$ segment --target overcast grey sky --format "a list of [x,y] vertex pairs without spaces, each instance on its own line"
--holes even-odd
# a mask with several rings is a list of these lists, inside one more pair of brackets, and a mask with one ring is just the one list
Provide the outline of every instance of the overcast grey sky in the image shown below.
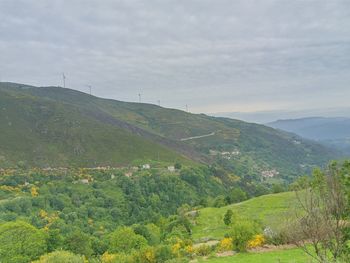
[[128,101],[137,101],[140,92],[144,102],[156,103],[159,99],[163,106],[184,109],[187,103],[192,112],[258,111],[279,109],[288,110],[348,106],[350,98],[350,1],[324,0],[311,1],[305,0],[173,0],[114,1],[100,0],[69,0],[65,1],[45,0],[0,0],[0,77],[2,81],[10,81],[43,86],[48,85],[62,85],[61,74],[65,72],[67,79],[67,87],[88,92],[87,84],[92,85],[94,95]]

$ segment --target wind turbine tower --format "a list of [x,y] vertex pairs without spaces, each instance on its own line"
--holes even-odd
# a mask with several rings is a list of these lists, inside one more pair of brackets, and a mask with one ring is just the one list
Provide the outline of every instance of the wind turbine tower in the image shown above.
[[89,94],[92,95],[92,86],[91,85],[87,85],[87,86],[89,89]]
[[65,88],[65,83],[66,77],[64,73],[62,73],[63,83],[63,88]]
[[139,103],[141,103],[141,93],[138,94],[139,98]]

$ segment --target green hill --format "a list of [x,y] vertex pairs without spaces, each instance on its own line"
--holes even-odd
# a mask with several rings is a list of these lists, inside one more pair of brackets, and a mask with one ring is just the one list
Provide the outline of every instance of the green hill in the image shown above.
[[285,193],[271,194],[258,197],[236,204],[226,206],[219,208],[214,208],[210,207],[199,210],[199,215],[196,219],[196,224],[193,229],[193,237],[195,240],[206,239],[222,239],[229,229],[229,227],[224,224],[223,219],[227,210],[230,209],[236,214],[245,218],[260,220],[264,225],[272,228],[281,226],[286,218],[291,208],[295,207],[297,202],[294,192],[283,192]]
[[191,160],[209,163],[216,161],[222,166],[242,177],[247,176],[254,177],[260,180],[262,172],[276,171],[274,179],[289,179],[297,175],[307,172],[315,165],[322,165],[331,159],[338,157],[338,153],[315,143],[262,125],[246,123],[238,120],[211,117],[201,114],[191,114],[180,110],[168,109],[149,104],[133,103],[98,98],[78,91],[56,87],[36,87],[11,83],[0,83],[0,119],[1,123],[0,142],[0,166],[13,165],[23,161],[32,166],[58,166],[71,165],[88,166],[129,164],[136,159],[173,162],[177,160],[184,162]]
[[0,118],[1,125],[0,144],[0,166],[12,166],[22,161],[31,166],[69,166],[73,165],[84,166],[116,165],[127,164],[134,160],[140,159],[147,160],[158,160],[172,162],[177,160],[186,162],[186,158],[171,149],[146,138],[129,132],[129,131],[111,123],[103,122],[83,112],[80,108],[68,103],[61,103],[51,100],[33,96],[26,93],[16,92],[9,92],[0,89],[0,103],[1,107]]

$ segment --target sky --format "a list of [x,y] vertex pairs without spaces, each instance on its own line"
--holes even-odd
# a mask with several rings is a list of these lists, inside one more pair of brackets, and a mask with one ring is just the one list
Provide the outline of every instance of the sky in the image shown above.
[[62,86],[62,71],[66,76],[66,87],[88,92],[87,84],[92,86],[92,93],[97,96],[127,101],[138,101],[140,93],[142,102],[157,104],[159,100],[162,106],[183,109],[188,105],[189,111],[200,113],[274,111],[278,110],[289,111],[342,107],[349,107],[350,91],[350,0],[324,0],[178,0],[127,0],[123,1],[95,0],[49,0],[0,0],[0,80],[43,86]]

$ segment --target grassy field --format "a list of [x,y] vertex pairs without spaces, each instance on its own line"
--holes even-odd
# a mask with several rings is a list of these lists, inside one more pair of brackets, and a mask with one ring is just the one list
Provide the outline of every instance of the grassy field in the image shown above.
[[299,249],[296,248],[294,249],[283,250],[270,252],[254,253],[241,253],[233,256],[227,257],[215,258],[204,260],[200,260],[199,263],[229,263],[233,262],[238,263],[310,263],[315,262],[311,258]]
[[294,192],[286,192],[282,193],[266,195],[251,199],[247,201],[219,208],[205,208],[200,210],[198,218],[196,220],[196,225],[193,230],[193,238],[196,240],[203,238],[222,239],[229,229],[223,222],[224,215],[228,209],[231,209],[240,216],[247,217],[247,218],[260,220],[264,225],[273,228],[277,227],[284,223],[285,219],[294,207],[296,207],[296,198]]

